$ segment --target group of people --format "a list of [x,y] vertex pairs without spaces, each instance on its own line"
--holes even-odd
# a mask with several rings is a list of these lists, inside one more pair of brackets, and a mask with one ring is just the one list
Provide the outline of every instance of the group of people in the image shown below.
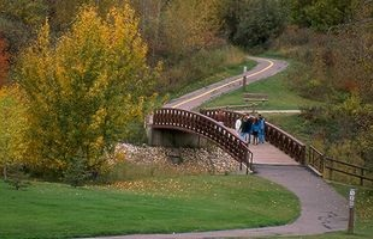
[[252,116],[248,113],[236,120],[235,124],[235,128],[237,132],[237,133],[241,138],[243,140],[254,145],[260,144],[264,144],[265,140],[265,120],[260,113],[258,116]]

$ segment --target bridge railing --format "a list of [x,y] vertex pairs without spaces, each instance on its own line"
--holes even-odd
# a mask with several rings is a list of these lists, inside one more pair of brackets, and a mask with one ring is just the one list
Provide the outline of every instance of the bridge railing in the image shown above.
[[232,130],[212,119],[204,115],[198,113],[180,109],[168,108],[162,108],[154,112],[152,126],[153,128],[176,129],[202,136],[215,142],[236,160],[241,163],[245,164],[247,169],[253,170],[252,163],[253,155],[246,144]]
[[233,128],[235,127],[235,123],[237,119],[243,116],[243,114],[236,112],[227,110],[211,109],[201,109],[200,112],[202,114],[217,121],[219,121],[223,122],[225,126],[229,128]]
[[270,142],[270,143],[278,148],[282,151],[289,155],[293,158],[298,162],[303,165],[305,164],[306,150],[306,145],[302,142],[297,139],[283,130],[274,125],[270,123],[266,122],[266,140]]
[[[270,123],[266,122],[266,131],[265,129],[266,136],[266,140],[293,158],[299,163],[304,164],[306,155],[306,145],[291,135],[274,125]],[[227,127],[234,128],[236,120],[244,115],[244,114],[238,112],[223,110],[215,109],[211,109],[207,110],[203,109],[199,111],[203,114],[216,120],[224,122]]]

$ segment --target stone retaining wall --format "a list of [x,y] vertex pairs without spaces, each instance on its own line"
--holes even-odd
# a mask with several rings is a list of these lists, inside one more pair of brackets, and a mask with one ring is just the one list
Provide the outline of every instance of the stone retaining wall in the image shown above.
[[236,172],[239,167],[239,163],[232,158],[232,157],[216,146],[210,146],[206,148],[168,148],[162,147],[136,146],[129,144],[120,144],[117,148],[117,152],[124,153],[125,160],[138,164],[146,165],[157,164],[163,164],[172,165],[176,167],[194,167],[199,169],[197,170],[213,173],[225,173]]

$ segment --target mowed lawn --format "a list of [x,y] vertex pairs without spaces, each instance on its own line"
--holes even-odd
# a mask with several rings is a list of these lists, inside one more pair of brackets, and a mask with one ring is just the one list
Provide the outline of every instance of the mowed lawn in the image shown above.
[[34,182],[27,188],[17,191],[0,181],[0,238],[66,238],[105,235],[142,233],[165,233],[259,227],[286,224],[296,219],[300,212],[298,199],[291,193],[280,186],[255,176],[186,176],[174,178],[155,178],[117,183],[109,186],[88,186],[76,189],[68,185],[53,183]]
[[[247,105],[243,98],[244,92],[257,93],[264,93],[268,95],[268,101],[262,104],[263,103],[258,104],[255,108],[257,110],[298,110],[302,107],[312,105],[318,105],[322,102],[318,102],[308,99],[304,98],[298,95],[297,92],[293,91],[289,85],[288,80],[288,74],[297,66],[290,64],[286,70],[266,79],[261,80],[250,84],[246,86],[244,91],[242,88],[232,92],[225,94],[202,105],[200,108],[221,107],[233,105]],[[253,109],[254,107],[248,106],[248,109]]]

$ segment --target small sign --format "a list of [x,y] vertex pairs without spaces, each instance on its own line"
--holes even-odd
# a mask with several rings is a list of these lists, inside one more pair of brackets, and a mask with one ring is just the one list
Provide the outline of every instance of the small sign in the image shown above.
[[244,66],[243,71],[245,74],[247,71],[247,66]]
[[355,218],[355,208],[354,210],[355,203],[356,189],[350,189],[349,198],[349,214],[348,229],[348,233],[352,234],[354,232]]
[[350,189],[349,202],[349,207],[352,208],[354,207],[355,203],[355,199],[356,189]]

